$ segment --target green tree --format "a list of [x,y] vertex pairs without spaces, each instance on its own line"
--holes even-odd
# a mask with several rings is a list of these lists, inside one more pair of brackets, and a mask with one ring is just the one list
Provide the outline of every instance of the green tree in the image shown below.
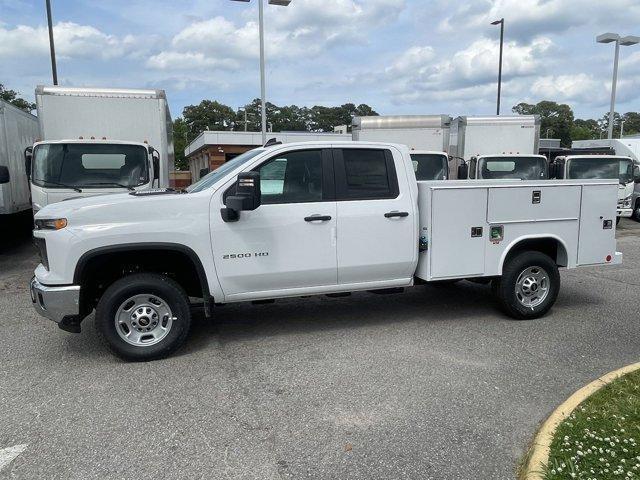
[[13,90],[6,89],[3,84],[0,84],[0,99],[9,102],[17,107],[30,113],[36,109],[36,104],[27,101],[19,97],[17,92]]
[[640,112],[627,112],[622,116],[625,122],[624,125],[624,130],[623,134],[625,135],[630,134],[628,135],[640,133]]
[[236,118],[236,114],[232,108],[216,101],[204,100],[199,105],[190,105],[184,108],[183,113],[183,117],[187,127],[189,141],[205,130],[232,130]]
[[595,139],[600,138],[601,132],[600,126],[596,120],[590,119],[585,120],[581,119],[575,119],[571,128],[571,140],[582,140]]
[[189,170],[188,162],[184,155],[184,151],[189,142],[188,131],[188,127],[183,118],[179,117],[173,121],[173,135],[175,159],[175,166],[176,170],[186,171]]
[[573,124],[574,118],[572,110],[568,105],[546,100],[544,100],[534,105],[526,103],[519,103],[512,108],[512,112],[523,115],[531,115],[536,114],[540,116],[541,120],[541,135],[546,137],[548,131],[549,137],[556,138],[560,138],[562,146],[570,147],[571,143],[571,128]]

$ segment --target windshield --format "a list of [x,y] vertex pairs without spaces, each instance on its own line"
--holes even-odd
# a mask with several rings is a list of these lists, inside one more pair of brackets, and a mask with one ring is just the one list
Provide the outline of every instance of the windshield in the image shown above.
[[[567,179],[617,179],[621,180],[622,163],[629,161],[615,158],[593,158],[585,157],[583,158],[573,158],[568,160],[567,175]],[[625,169],[626,172],[626,164]]]
[[537,157],[516,157],[502,156],[500,157],[484,157],[480,158],[478,168],[478,178],[485,179],[510,179],[531,180],[548,179],[547,161],[543,158]]
[[187,192],[192,193],[199,192],[210,187],[223,177],[229,172],[242,165],[266,150],[262,149],[253,149],[242,154],[232,160],[225,163],[193,184],[186,188]]
[[426,154],[412,153],[411,157],[415,174],[418,181],[425,180],[443,180],[447,178],[448,168],[448,156],[441,154]]
[[36,147],[33,155],[32,180],[34,184],[45,187],[58,188],[70,187],[97,188],[120,187],[127,188],[143,185],[148,182],[148,153],[145,147],[138,145],[114,144],[91,144],[73,143],[65,144],[57,143],[55,144],[41,144]]

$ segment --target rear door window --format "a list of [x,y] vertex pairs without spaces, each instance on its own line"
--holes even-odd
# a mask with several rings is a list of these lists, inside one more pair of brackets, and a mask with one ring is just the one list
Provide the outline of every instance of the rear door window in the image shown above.
[[379,199],[397,198],[399,192],[396,172],[391,151],[382,149],[355,149],[347,148],[334,150],[336,182],[336,195],[338,200]]

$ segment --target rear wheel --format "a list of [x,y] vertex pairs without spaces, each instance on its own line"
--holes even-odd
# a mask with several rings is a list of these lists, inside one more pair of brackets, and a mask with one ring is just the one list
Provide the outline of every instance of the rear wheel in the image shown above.
[[189,332],[191,321],[188,297],[180,285],[166,276],[155,274],[135,274],[123,278],[115,282],[105,291],[96,308],[95,326],[99,337],[113,353],[127,360],[152,360],[168,356],[183,344]]
[[504,267],[502,277],[494,281],[492,288],[496,295],[502,309],[512,318],[521,320],[538,318],[546,314],[555,302],[560,288],[560,277],[557,265],[550,257],[542,253],[534,251],[527,251],[514,256]]
[[633,217],[636,221],[640,222],[640,200],[639,198],[636,202],[633,213]]

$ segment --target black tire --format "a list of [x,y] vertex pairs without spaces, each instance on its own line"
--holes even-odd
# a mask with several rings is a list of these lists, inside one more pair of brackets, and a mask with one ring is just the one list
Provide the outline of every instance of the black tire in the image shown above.
[[616,217],[616,225],[618,225],[620,223],[621,217]]
[[[519,320],[535,319],[545,315],[556,301],[560,286],[560,277],[557,265],[548,255],[535,251],[526,251],[516,255],[504,266],[502,277],[493,281],[492,288],[503,311],[512,318]],[[516,286],[519,278],[528,268],[542,269],[546,272],[547,294],[539,304],[526,307],[519,299],[516,290]],[[534,292],[541,287],[529,290]]]
[[[159,359],[168,356],[180,347],[185,341],[190,331],[191,321],[189,299],[182,287],[171,279],[163,275],[148,273],[130,275],[118,280],[108,287],[102,296],[96,308],[95,325],[98,336],[105,346],[114,354],[126,360],[133,361],[145,361]],[[115,318],[124,302],[136,295],[149,294],[162,300],[171,311],[171,325],[168,332],[157,343],[149,345],[133,345],[125,341],[118,332],[115,322]]]
[[640,199],[637,199],[635,204],[632,216],[634,220],[640,222]]

